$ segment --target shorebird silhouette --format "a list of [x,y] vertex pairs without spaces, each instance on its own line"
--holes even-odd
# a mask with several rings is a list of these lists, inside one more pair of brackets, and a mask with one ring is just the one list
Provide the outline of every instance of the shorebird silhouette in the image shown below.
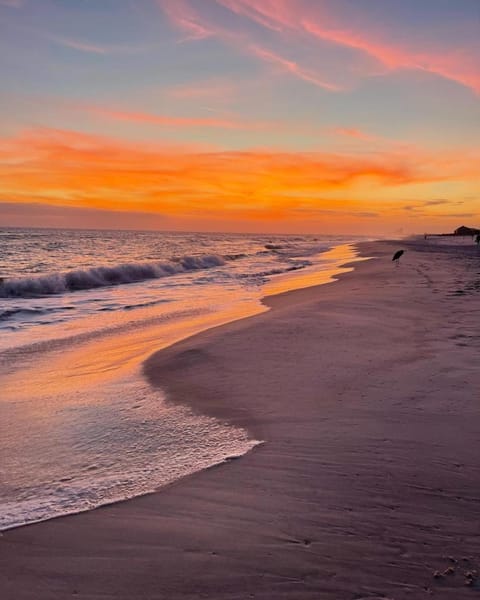
[[396,261],[396,263],[398,266],[400,257],[404,254],[404,250],[400,250],[396,251],[392,258],[392,261]]

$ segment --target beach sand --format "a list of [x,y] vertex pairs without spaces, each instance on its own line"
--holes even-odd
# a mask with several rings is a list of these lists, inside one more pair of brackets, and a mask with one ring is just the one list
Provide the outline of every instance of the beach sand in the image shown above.
[[[83,598],[88,599],[283,599],[352,600],[436,598],[458,600],[474,598],[480,587],[463,573],[480,567],[480,254],[473,244],[443,245],[428,241],[362,243],[361,254],[377,258],[361,263],[334,283],[267,298],[271,311],[202,333],[156,354],[144,365],[147,377],[167,392],[169,400],[246,428],[254,438],[265,441],[246,456],[176,482],[157,493],[89,512],[4,532],[0,540],[0,596],[3,600]],[[399,247],[407,250],[398,268],[391,263],[391,256]]]

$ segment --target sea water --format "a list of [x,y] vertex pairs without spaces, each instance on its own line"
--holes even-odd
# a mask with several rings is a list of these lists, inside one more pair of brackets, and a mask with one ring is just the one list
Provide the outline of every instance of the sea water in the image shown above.
[[266,294],[329,281],[342,264],[355,259],[354,238],[335,236],[290,236],[73,230],[0,229],[0,530],[81,511],[153,491],[169,482],[244,453],[259,443],[244,431],[211,418],[194,414],[186,407],[169,404],[161,389],[153,389],[142,376],[142,363],[152,352],[205,329],[266,310],[260,299]]

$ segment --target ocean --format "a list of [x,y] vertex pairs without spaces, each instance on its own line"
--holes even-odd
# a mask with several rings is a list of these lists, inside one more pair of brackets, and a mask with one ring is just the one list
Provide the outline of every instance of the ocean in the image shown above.
[[263,441],[251,439],[247,432],[169,403],[161,390],[152,388],[142,375],[142,363],[154,352],[202,330],[267,310],[261,301],[265,295],[331,281],[343,264],[356,260],[355,237],[312,235],[303,236],[116,231],[15,229],[3,228],[0,237],[0,530],[77,512],[148,493],[179,478],[242,454]]

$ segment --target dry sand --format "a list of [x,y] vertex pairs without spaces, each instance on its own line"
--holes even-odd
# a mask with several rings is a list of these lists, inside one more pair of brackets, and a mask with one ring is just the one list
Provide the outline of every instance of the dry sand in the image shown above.
[[[480,546],[480,254],[474,246],[438,246],[434,241],[362,244],[362,253],[379,258],[362,263],[332,284],[292,292],[268,299],[272,311],[200,334],[155,355],[145,365],[146,376],[167,391],[170,399],[244,427],[266,443],[239,460],[196,474],[151,495],[87,513],[8,531],[0,539],[0,596],[3,600],[83,598],[94,599],[304,599],[335,600],[436,598],[458,600],[478,597],[480,585],[466,586],[464,572],[479,568]],[[391,264],[391,254],[400,246],[408,250],[397,269]]]

